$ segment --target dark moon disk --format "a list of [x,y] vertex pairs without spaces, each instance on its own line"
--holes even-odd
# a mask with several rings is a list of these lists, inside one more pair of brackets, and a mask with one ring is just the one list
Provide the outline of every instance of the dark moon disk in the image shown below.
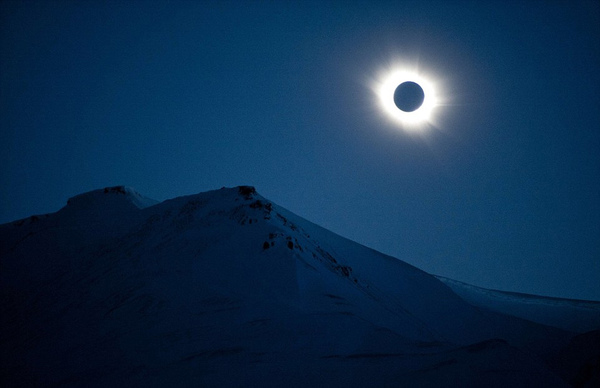
[[405,112],[412,112],[416,110],[423,104],[424,98],[424,92],[420,85],[416,83],[411,81],[407,81],[400,84],[396,89],[394,93],[394,102],[397,107],[401,110]]

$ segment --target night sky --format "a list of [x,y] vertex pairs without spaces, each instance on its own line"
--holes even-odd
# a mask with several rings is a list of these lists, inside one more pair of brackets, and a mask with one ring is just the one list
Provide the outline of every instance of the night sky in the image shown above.
[[[488,288],[600,301],[600,1],[564,1],[316,2],[302,1],[245,2],[151,1],[1,2],[0,12],[0,223],[59,210],[72,195],[107,186],[126,185],[157,201],[229,186],[254,185],[261,195],[330,230],[430,272]],[[433,83],[440,100],[427,124],[409,131],[385,115],[373,90],[377,80],[400,64],[410,64]]]

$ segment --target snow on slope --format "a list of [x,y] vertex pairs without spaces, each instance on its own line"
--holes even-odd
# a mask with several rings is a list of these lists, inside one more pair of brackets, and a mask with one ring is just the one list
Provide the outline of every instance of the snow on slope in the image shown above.
[[557,298],[486,289],[439,276],[435,276],[447,285],[456,293],[472,305],[489,310],[518,317],[546,325],[552,326],[579,333],[595,330],[600,330],[600,302]]
[[155,203],[124,187],[107,188],[76,196],[59,212],[0,225],[0,337],[3,386],[57,385],[62,386],[284,386],[380,386],[406,384],[413,386],[561,386],[565,384],[545,363],[549,356],[558,352],[571,336],[566,332],[471,306],[436,278],[416,268],[331,233],[291,213],[258,195],[252,187],[240,186]]

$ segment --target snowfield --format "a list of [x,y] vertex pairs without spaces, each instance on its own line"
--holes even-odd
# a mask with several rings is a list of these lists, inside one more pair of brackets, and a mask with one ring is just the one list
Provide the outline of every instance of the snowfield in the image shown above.
[[260,196],[252,186],[229,188],[158,202],[146,198],[128,187],[116,186],[74,196],[61,211],[0,225],[0,300],[1,386],[54,386],[67,387],[142,386],[275,387],[288,386],[357,387],[407,386],[416,387],[463,386],[499,387],[562,386],[599,384],[600,330],[600,303],[560,300],[486,290],[430,275],[396,258],[387,256],[319,227]]

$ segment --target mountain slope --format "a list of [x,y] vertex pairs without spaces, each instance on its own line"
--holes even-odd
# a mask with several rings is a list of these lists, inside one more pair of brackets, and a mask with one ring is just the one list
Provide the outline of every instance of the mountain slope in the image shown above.
[[546,325],[551,326],[578,333],[583,333],[600,328],[600,302],[580,300],[575,300],[540,296],[511,292],[485,289],[443,277],[437,275],[437,278],[447,285],[456,293],[472,305],[492,311],[518,317]]
[[141,385],[146,386],[271,386],[316,384],[322,386],[377,386],[409,383],[414,386],[448,385],[529,386],[534,382],[550,387],[565,384],[545,363],[572,337],[567,332],[474,307],[434,277],[414,267],[343,238],[302,219],[258,195],[253,187],[239,186],[156,203],[125,187],[106,188],[74,197],[57,213],[31,218],[0,226],[0,257],[2,377],[5,386],[54,385],[71,386]]

